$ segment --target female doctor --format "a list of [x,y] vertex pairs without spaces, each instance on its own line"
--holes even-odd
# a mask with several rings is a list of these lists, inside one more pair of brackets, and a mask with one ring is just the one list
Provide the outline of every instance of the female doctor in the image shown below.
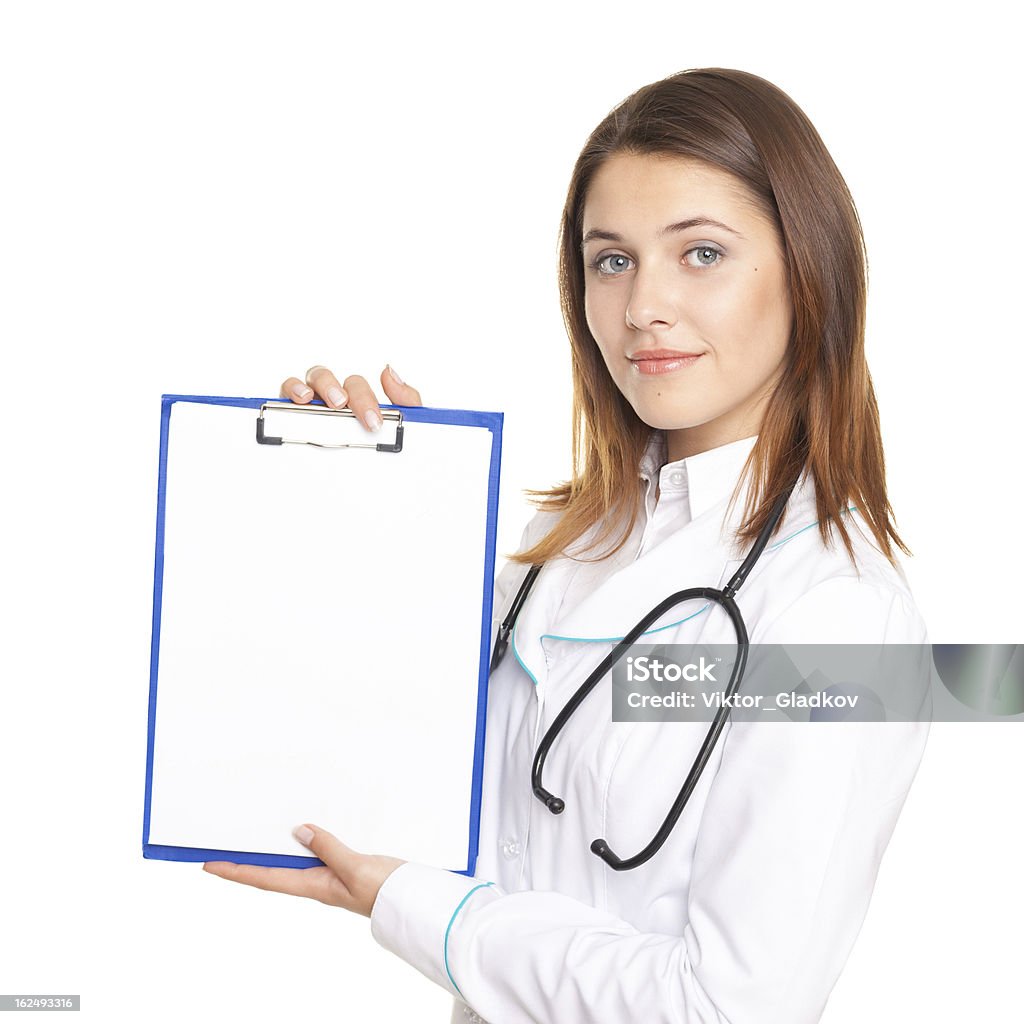
[[[752,643],[922,643],[927,635],[895,555],[902,548],[887,501],[877,408],[864,354],[866,275],[861,228],[846,185],[811,123],[785,94],[761,78],[728,69],[683,72],[634,92],[596,127],[576,162],[561,223],[560,284],[574,379],[573,478],[547,492],[495,588],[495,634],[533,565],[542,563],[490,682],[477,877],[355,851],[313,824],[295,833],[327,866],[299,871],[211,862],[205,869],[234,881],[311,898],[369,916],[374,938],[456,997],[453,1021],[792,1024],[817,1021],[862,923],[882,856],[922,756],[926,723],[725,722],[680,817],[654,855],[627,870],[616,870],[590,847],[600,837],[624,860],[645,849],[664,821],[708,733],[707,722],[610,722],[609,679],[604,675],[550,744],[543,763],[543,790],[565,801],[559,814],[536,798],[531,774],[539,743],[580,685],[651,607],[686,587],[724,588],[764,531],[766,546],[734,596]],[[372,432],[381,426],[378,404],[366,381],[319,366],[281,386],[283,397],[352,409]],[[721,603],[701,597],[669,609],[646,628],[661,643],[737,643],[733,617]],[[381,376],[382,391],[397,405],[419,405],[420,395],[387,366]],[[792,487],[779,522],[771,513]]]

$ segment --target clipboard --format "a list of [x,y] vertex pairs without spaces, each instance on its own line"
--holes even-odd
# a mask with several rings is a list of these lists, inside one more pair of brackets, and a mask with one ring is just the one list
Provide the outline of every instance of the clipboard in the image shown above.
[[394,855],[470,875],[474,872],[479,828],[503,415],[495,412],[381,406],[385,423],[378,433],[367,432],[350,411],[267,399],[168,395],[162,396],[143,841],[143,857],[171,861],[229,860],[270,866],[305,867],[320,864],[290,833],[293,826],[311,820],[358,850]]

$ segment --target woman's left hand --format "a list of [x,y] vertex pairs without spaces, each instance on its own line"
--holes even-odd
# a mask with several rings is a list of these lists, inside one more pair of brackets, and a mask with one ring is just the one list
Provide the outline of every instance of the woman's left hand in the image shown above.
[[293,834],[311,850],[326,865],[308,868],[273,868],[227,862],[209,862],[204,864],[204,870],[220,877],[266,890],[310,898],[369,917],[378,893],[383,883],[395,869],[405,862],[392,857],[356,853],[328,832],[315,826],[305,825],[295,829]]

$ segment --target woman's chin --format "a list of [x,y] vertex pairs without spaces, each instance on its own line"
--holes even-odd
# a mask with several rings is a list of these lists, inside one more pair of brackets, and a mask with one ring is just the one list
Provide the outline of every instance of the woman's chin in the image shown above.
[[707,423],[714,417],[688,416],[681,416],[677,410],[661,409],[652,408],[648,406],[639,408],[633,407],[640,419],[649,427],[667,432],[684,431],[699,427]]

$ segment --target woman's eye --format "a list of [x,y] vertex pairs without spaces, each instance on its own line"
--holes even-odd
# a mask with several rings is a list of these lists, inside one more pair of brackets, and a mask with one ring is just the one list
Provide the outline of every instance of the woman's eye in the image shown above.
[[723,254],[719,249],[709,245],[700,245],[690,250],[684,254],[684,260],[688,265],[701,267],[712,266],[719,262]]
[[613,276],[617,275],[629,269],[632,263],[629,257],[619,254],[609,254],[594,261],[593,265],[599,272]]

